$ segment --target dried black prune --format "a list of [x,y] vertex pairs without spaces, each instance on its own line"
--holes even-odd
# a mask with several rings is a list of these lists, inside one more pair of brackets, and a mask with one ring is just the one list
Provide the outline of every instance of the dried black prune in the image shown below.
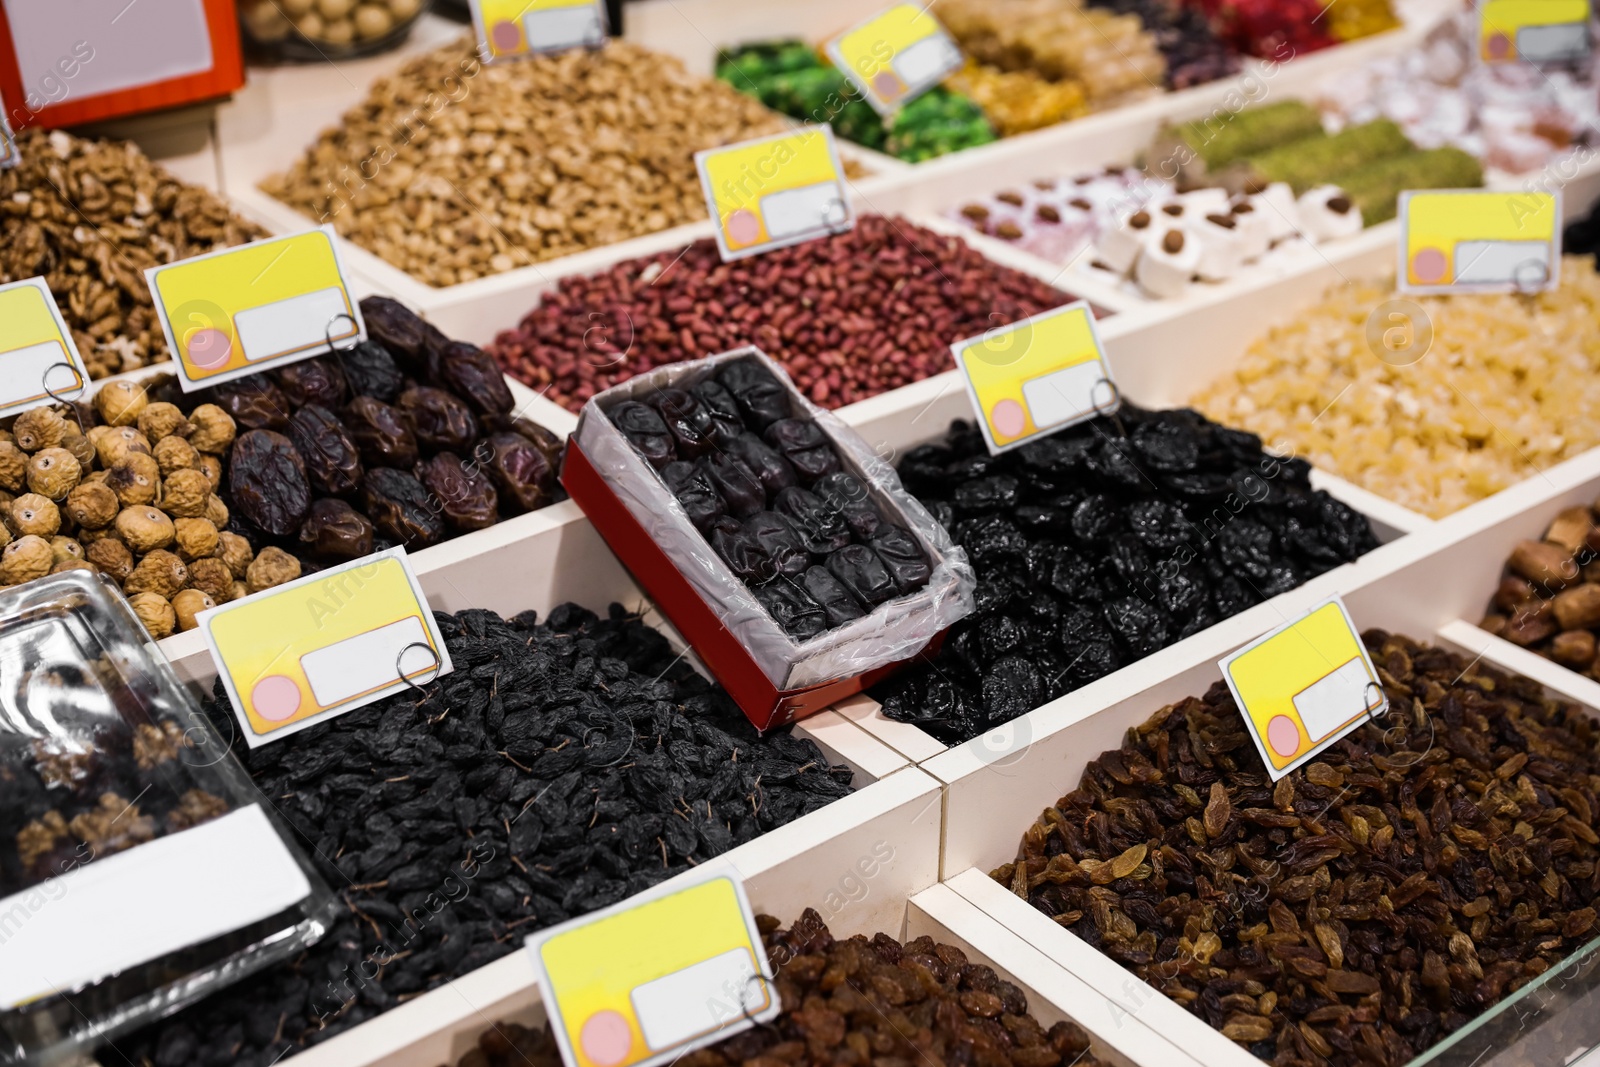
[[280,369],[272,376],[293,409],[312,403],[333,411],[343,404],[349,391],[344,372],[331,357],[320,357],[290,364]]
[[700,461],[712,483],[726,504],[728,513],[739,518],[750,516],[764,509],[766,504],[766,494],[761,484],[752,471],[738,459],[730,454],[717,452]]
[[691,392],[698,400],[708,415],[708,421],[705,431],[707,438],[717,447],[727,449],[734,438],[745,432],[745,426],[737,403],[730,392],[713,378],[706,378],[692,387]]
[[515,432],[500,432],[479,443],[473,454],[474,461],[486,472],[495,485],[503,512],[514,514],[534,510],[552,502],[556,488],[556,473],[544,453],[525,437]]
[[723,445],[726,451],[742,461],[756,476],[771,500],[783,489],[797,484],[794,470],[784,457],[754,434],[747,431],[738,434]]
[[229,453],[228,486],[234,507],[240,516],[267,534],[276,537],[288,537],[297,533],[310,507],[310,489],[303,460],[288,437],[270,430],[256,429],[240,434]]
[[371,554],[374,546],[374,527],[367,517],[356,511],[347,502],[327,496],[313,502],[299,533],[298,540],[301,547],[316,559],[328,562],[343,562]]
[[707,536],[711,546],[727,564],[735,576],[749,585],[755,586],[770,582],[777,574],[775,562],[758,541],[754,533],[732,516],[725,516],[712,522]]
[[410,468],[417,460],[419,453],[417,441],[407,418],[396,408],[368,396],[356,396],[340,415],[365,462],[372,467]]
[[814,422],[801,419],[783,419],[769,425],[764,432],[764,440],[782,454],[793,467],[802,485],[810,486],[825,476],[840,469],[840,460],[828,438]]
[[467,404],[445,390],[423,386],[416,386],[402,392],[394,405],[408,420],[419,446],[430,451],[468,452],[478,437],[477,421]]
[[362,480],[362,506],[378,532],[391,541],[404,545],[408,551],[416,551],[437,543],[445,537],[445,525],[438,512],[438,502],[414,476],[404,471],[381,467],[368,470]]
[[691,522],[703,534],[707,534],[715,522],[727,514],[727,507],[711,481],[708,471],[703,466],[683,461],[673,461],[662,470],[663,480],[682,506]]
[[494,524],[498,518],[498,495],[490,478],[475,466],[467,467],[453,452],[442,452],[427,460],[420,461],[413,472],[425,488],[437,498],[444,518],[451,528],[459,532],[481,529]]
[[808,551],[819,556],[830,554],[850,543],[851,536],[843,516],[812,493],[798,487],[790,487],[781,491],[774,500],[773,509],[790,519]]
[[772,558],[778,575],[793,578],[801,576],[811,566],[811,558],[794,526],[786,516],[772,511],[759,511],[745,520],[745,527],[761,548]]
[[384,347],[369,341],[341,351],[336,355],[352,394],[365,395],[386,403],[392,402],[404,388],[404,374],[394,359]]
[[800,586],[784,581],[777,581],[755,590],[755,596],[789,636],[797,640],[804,640],[824,632],[830,626],[826,613]]
[[261,429],[281,430],[286,427],[290,416],[290,405],[286,396],[268,376],[257,374],[230,380],[214,387],[206,393],[205,398],[221,407],[235,420],[240,430]]
[[903,527],[885,524],[868,543],[891,574],[900,593],[905,594],[913,592],[926,585],[931,575],[931,567],[915,537]]
[[665,421],[654,407],[634,401],[625,401],[618,404],[607,413],[610,420],[649,464],[659,471],[677,458],[673,439]]
[[360,301],[361,314],[369,337],[380,344],[396,358],[418,363],[423,359],[428,324],[399,301],[383,296],[371,296]]
[[340,496],[353,492],[359,485],[364,469],[359,452],[344,426],[332,412],[318,405],[308,405],[295,412],[289,422],[287,433],[304,462],[309,484],[319,492]]
[[896,584],[881,559],[867,545],[849,544],[830,555],[824,565],[863,605],[874,606],[898,595]]
[[464,342],[452,342],[443,347],[437,358],[428,360],[430,381],[437,387],[447,390],[470,406],[478,415],[495,415],[510,413],[515,405],[512,394],[495,359],[474,345]]
[[716,449],[709,436],[712,425],[711,415],[693,394],[681,389],[667,388],[656,391],[646,401],[657,409],[672,436],[677,453],[680,458],[693,460],[710,454]]
[[864,484],[852,474],[841,470],[818,479],[812,490],[824,503],[836,509],[843,517],[850,530],[859,540],[870,541],[885,524],[882,515]]
[[716,377],[734,398],[747,426],[758,433],[764,432],[771,423],[790,417],[788,396],[781,384],[764,368],[753,361],[737,361],[723,367]]
[[865,613],[862,607],[848,588],[823,566],[811,566],[802,574],[801,583],[806,591],[823,609],[826,614],[829,626],[838,626],[862,617]]

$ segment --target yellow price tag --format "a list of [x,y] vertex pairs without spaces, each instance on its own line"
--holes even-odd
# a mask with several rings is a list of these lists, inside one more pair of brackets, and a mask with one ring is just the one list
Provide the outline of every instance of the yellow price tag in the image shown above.
[[1591,0],[1482,0],[1479,7],[1480,23],[1479,54],[1486,63],[1526,62],[1536,64],[1551,64],[1581,61],[1589,55],[1591,44],[1589,33]]
[[1036,438],[1117,409],[1120,399],[1098,337],[1092,310],[1086,302],[1079,301],[955,343],[951,346],[991,453],[1000,453]]
[[550,1025],[567,1064],[577,1067],[636,1067],[667,1062],[777,1016],[781,1009],[749,904],[738,878],[713,866],[688,885],[640,895],[612,907],[530,936],[528,946],[549,1015]]
[[880,114],[889,115],[963,66],[963,57],[958,46],[924,4],[904,3],[891,8],[841,34],[826,46],[828,56]]
[[855,223],[831,126],[811,126],[738,144],[697,152],[694,157],[711,217],[717,221],[716,240],[724,262],[850,230]]
[[607,41],[606,17],[600,0],[468,0],[483,56],[490,60],[563,51],[579,47],[597,48]]
[[1398,207],[1401,229],[1398,273],[1400,291],[1408,293],[1498,292],[1513,291],[1531,293],[1555,287],[1559,281],[1562,212],[1560,194],[1469,190],[1402,192]]
[[1342,601],[1336,597],[1322,604],[1303,617],[1274,630],[1218,663],[1273,781],[1307,762],[1369,719],[1386,715],[1389,705],[1376,670]]
[[337,342],[366,340],[365,327],[345,277],[331,225],[304,233],[259,241],[146,270],[146,278],[183,390],[190,391],[331,351]]
[[450,656],[403,548],[395,548],[311,575],[200,614],[199,623],[250,748],[258,746],[417,685],[420,678],[430,681],[452,670]]
[[89,380],[86,368],[44,278],[35,277],[0,286],[0,417],[12,415],[55,399],[72,400]]

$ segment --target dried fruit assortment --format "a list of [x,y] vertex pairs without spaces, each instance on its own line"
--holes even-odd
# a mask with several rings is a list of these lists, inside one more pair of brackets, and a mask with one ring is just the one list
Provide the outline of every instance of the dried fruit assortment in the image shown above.
[[1079,787],[1048,808],[1023,839],[1017,859],[993,875],[1040,910],[1262,1059],[1279,1067],[1403,1065],[1547,970],[1594,936],[1600,884],[1600,840],[1593,829],[1600,769],[1594,722],[1583,708],[1546,697],[1539,685],[1397,635],[1371,630],[1363,636],[1396,714],[1382,725],[1366,725],[1275,784],[1270,781],[1227,688],[1220,680],[1204,695],[1166,707],[1085,768]]
[[92,378],[102,378],[167,358],[162,330],[154,314],[145,269],[267,236],[264,230],[232,214],[223,201],[209,191],[182,183],[148,160],[132,142],[84,139],[61,131],[45,132],[34,127],[17,135],[22,163],[0,173],[0,284],[42,275],[53,293]]
[[1423,315],[1407,315],[1410,333],[1398,349],[1387,346],[1382,331],[1367,326],[1374,310],[1395,297],[1391,277],[1377,281],[1357,279],[1330,290],[1321,302],[1252,343],[1232,373],[1201,392],[1194,402],[1210,416],[1292,446],[1310,462],[1386,498],[1433,517],[1446,515],[1600,443],[1592,413],[1600,402],[1600,339],[1593,329],[1600,288],[1592,260],[1565,256],[1558,287],[1529,298],[1514,294],[1411,298]]
[[348,112],[342,125],[326,131],[291,169],[262,183],[265,192],[335,227],[339,233],[429,285],[449,286],[703,218],[707,215],[692,152],[782,130],[784,120],[720,82],[688,75],[678,60],[615,40],[604,46],[483,66],[467,41],[440,48],[374,84],[364,103]]
[[1287,60],[1297,55],[1329,47],[1337,42],[1325,17],[1326,9],[1318,0],[1181,0],[1184,6],[1199,11],[1207,18],[1217,35],[1231,46],[1249,55]]
[[[770,962],[774,965],[783,1012],[776,1020],[680,1058],[683,1067],[770,1067],[779,1063],[808,1067],[876,1063],[984,1064],[988,1067],[1101,1067],[1103,1062],[1091,1052],[1089,1036],[1075,1024],[1064,1020],[1046,1028],[1031,1015],[1024,992],[986,965],[969,962],[964,951],[924,936],[903,944],[887,933],[836,940],[816,911],[808,908],[787,930],[771,916],[757,916]],[[559,1067],[561,1061],[548,1030],[500,1024],[485,1032],[456,1067]]]
[[506,371],[574,412],[599,391],[655,367],[754,344],[782,365],[813,403],[839,407],[950,369],[949,343],[1069,302],[1073,298],[1021,272],[994,264],[957,238],[942,235],[899,218],[866,216],[849,232],[724,265],[712,240],[623,262],[598,275],[565,277],[513,331],[502,332],[491,349]]
[[880,604],[924,588],[931,574],[930,560],[914,534],[886,519],[870,487],[847,469],[826,433],[811,419],[791,417],[788,390],[755,361],[733,361],[688,388],[667,388],[613,406],[606,415],[658,473],[716,554],[790,636],[799,642],[867,615]]
[[1176,91],[1226,77],[1237,72],[1241,65],[1239,55],[1218,37],[1202,14],[1192,8],[1166,0],[1088,0],[1089,6],[1138,17],[1162,54],[1166,67],[1165,86]]
[[1119,424],[1105,417],[991,457],[977,428],[957,421],[943,441],[911,450],[898,466],[900,477],[965,550],[978,575],[975,612],[952,628],[942,648],[930,661],[912,666],[874,692],[888,718],[915,723],[948,744],[963,742],[1377,547],[1366,518],[1309,485],[1309,465],[1297,458],[1279,459],[1263,451],[1259,437],[1210,422],[1190,410],[1144,411],[1124,405]]
[[1600,530],[1596,530],[1594,509],[1579,504],[1559,511],[1540,540],[1523,540],[1515,546],[1481,625],[1485,630],[1590,677],[1600,679],[1596,640],[1600,632]]
[[[427,990],[521,949],[526,934],[647,888],[850,793],[850,771],[830,765],[817,746],[780,731],[759,737],[727,697],[682,662],[662,635],[614,606],[608,619],[566,604],[539,623],[529,612],[508,621],[484,610],[437,616],[456,670],[426,690],[371,704],[273,744],[237,753],[345,903],[333,930],[295,960],[263,972],[119,1043],[103,1062],[174,1067],[197,1063],[265,1065],[365,1021]],[[231,729],[231,713],[221,692],[208,709],[220,728]]]

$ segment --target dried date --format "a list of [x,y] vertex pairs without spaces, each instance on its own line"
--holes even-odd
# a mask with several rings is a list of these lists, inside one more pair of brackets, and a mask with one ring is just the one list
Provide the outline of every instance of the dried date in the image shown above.
[[369,342],[363,342],[350,349],[341,350],[337,356],[352,394],[368,396],[385,403],[392,403],[404,388],[405,376],[395,360],[383,346]]
[[502,415],[510,413],[514,406],[514,401],[503,374],[494,358],[475,346],[464,342],[452,342],[444,347],[436,364],[430,365],[430,377],[435,385],[450,392],[470,406],[478,415]]
[[334,563],[352,560],[371,554],[374,549],[374,527],[371,521],[344,501],[336,498],[326,497],[314,501],[300,530],[298,540],[302,549],[319,561]]
[[290,418],[290,402],[268,375],[250,375],[223,383],[212,388],[206,398],[221,407],[230,415],[242,430],[261,429],[283,430]]
[[433,451],[469,452],[478,437],[477,421],[467,404],[445,390],[417,385],[402,392],[394,404],[408,422],[420,448]]
[[444,519],[457,533],[485,528],[495,523],[498,517],[498,497],[492,481],[475,466],[469,468],[453,453],[443,452],[427,460],[419,462],[414,474],[424,487],[438,499]]
[[367,471],[362,480],[362,506],[379,533],[385,538],[412,551],[428,547],[444,539],[446,533],[440,503],[413,475],[396,469],[379,467]]
[[502,506],[510,515],[537,509],[551,502],[556,488],[555,470],[543,452],[524,436],[514,432],[495,433],[477,446],[474,457],[496,486]]
[[293,410],[312,404],[335,411],[343,404],[348,394],[348,385],[343,371],[338,364],[326,356],[293,363],[276,372],[271,376]]
[[270,430],[256,429],[240,435],[233,445],[228,464],[228,484],[232,503],[240,516],[268,535],[281,538],[296,535],[310,508],[310,489],[303,460],[289,438]]
[[368,396],[356,396],[342,413],[342,419],[365,462],[372,467],[410,468],[419,457],[418,443],[408,419],[399,409]]
[[308,405],[301,408],[290,418],[287,433],[304,462],[309,483],[317,491],[335,496],[343,496],[353,492],[359,487],[364,469],[358,449],[341,422],[332,412],[318,405]]

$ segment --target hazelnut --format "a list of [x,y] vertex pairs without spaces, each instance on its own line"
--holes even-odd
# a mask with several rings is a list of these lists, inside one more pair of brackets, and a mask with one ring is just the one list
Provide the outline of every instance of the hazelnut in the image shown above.
[[16,444],[4,441],[0,446],[0,488],[13,492],[21,490],[25,486],[29,459],[28,455]]
[[76,432],[75,424],[69,424],[68,431],[64,436],[60,447],[71,453],[78,462],[81,470],[88,470],[94,463],[97,458],[96,450],[87,436],[80,432]]
[[200,517],[206,514],[207,503],[212,494],[209,481],[203,473],[194,469],[179,469],[164,480],[161,507],[174,517]]
[[173,434],[180,438],[186,437],[192,430],[192,426],[176,405],[166,402],[149,403],[139,414],[136,421],[139,429],[153,445]]
[[233,599],[234,579],[228,566],[221,558],[211,557],[191,561],[188,565],[190,574],[189,587],[205,592],[217,604],[225,603]]
[[66,432],[67,421],[52,407],[44,406],[30,409],[19,415],[13,426],[12,431],[16,444],[24,451],[31,453],[44,448],[59,447]]
[[212,597],[199,589],[188,588],[176,593],[171,602],[176,615],[179,631],[185,631],[195,628],[197,613],[216,607],[216,603]]
[[153,447],[153,453],[163,477],[167,476],[180,469],[200,469],[199,454],[183,437],[172,435],[158,439]]
[[254,553],[247,539],[238,534],[226,531],[219,534],[218,557],[224,562],[235,579],[243,579],[254,557]]
[[14,585],[47,575],[54,563],[49,543],[42,537],[28,534],[9,544],[0,554],[0,583]]
[[39,494],[28,493],[15,498],[10,507],[12,526],[19,535],[31,535],[48,538],[60,531],[61,521],[59,509],[54,502]]
[[214,493],[220,492],[223,470],[220,458],[214,455],[206,454],[199,454],[198,469],[205,473]]
[[159,466],[151,455],[130,452],[118,463],[110,468],[105,484],[114,491],[123,507],[145,505],[155,502],[162,487]]
[[77,459],[70,451],[61,447],[48,447],[34,454],[28,463],[27,484],[32,492],[54,500],[62,500],[81,480],[82,468]]
[[85,550],[85,557],[102,571],[119,583],[124,582],[134,569],[133,555],[126,545],[114,537],[102,537],[88,544]]
[[254,593],[286,583],[301,576],[301,565],[295,557],[275,546],[264,547],[247,569],[246,580],[249,591]]
[[170,545],[176,535],[172,519],[160,510],[149,505],[124,508],[116,517],[115,524],[118,535],[135,553],[144,553]]
[[108,469],[114,466],[131,453],[150,454],[149,441],[134,427],[126,426],[114,428],[100,437],[96,444],[96,450],[102,467]]
[[76,540],[65,536],[58,535],[49,538],[54,561],[58,563],[71,559],[81,560],[85,558],[85,551],[82,545]]
[[65,513],[82,528],[99,529],[109,526],[115,519],[120,507],[120,501],[112,488],[102,482],[86,482],[76,486],[68,493],[64,507]]
[[212,556],[218,547],[219,535],[216,527],[204,518],[177,518],[175,522],[175,538],[178,554],[188,562]]
[[176,616],[172,604],[164,597],[154,592],[141,592],[131,596],[128,602],[152,638],[159,640],[171,634],[176,623]]
[[124,583],[125,592],[155,592],[169,599],[188,583],[189,575],[186,565],[173,553],[163,550],[154,550],[141,559]]
[[204,517],[220,530],[228,525],[230,514],[229,510],[222,500],[217,495],[213,494],[208,498]]
[[148,394],[143,384],[125,380],[106,382],[96,394],[94,400],[96,409],[107,424],[116,427],[129,426],[135,423],[148,404]]
[[233,443],[236,433],[236,426],[232,417],[219,406],[212,404],[202,404],[194,409],[188,417],[193,429],[188,442],[200,452],[221,455]]

